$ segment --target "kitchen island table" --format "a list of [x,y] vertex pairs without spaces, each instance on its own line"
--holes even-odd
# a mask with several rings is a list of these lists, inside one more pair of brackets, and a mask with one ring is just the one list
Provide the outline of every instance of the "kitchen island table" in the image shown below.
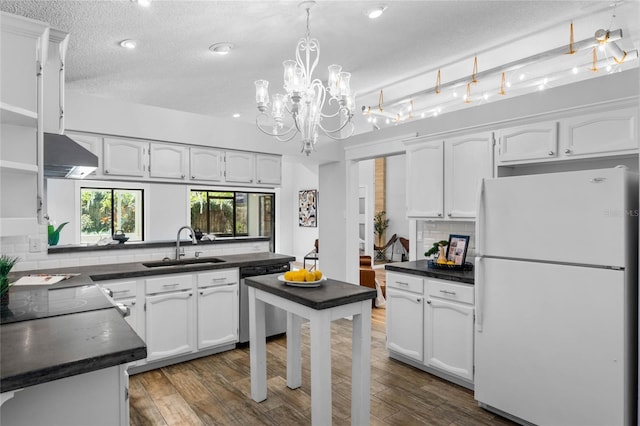
[[352,346],[352,380],[351,425],[368,425],[370,413],[370,391],[371,299],[376,298],[376,290],[331,279],[320,282],[320,286],[304,288],[290,285],[278,279],[278,274],[246,278],[249,291],[250,338],[251,395],[259,403],[267,398],[266,342],[265,325],[265,304],[271,304],[287,311],[287,387],[295,389],[301,386],[301,326],[304,318],[310,321],[311,393],[311,416],[313,425],[327,425],[332,423],[331,376],[331,321],[353,315]]

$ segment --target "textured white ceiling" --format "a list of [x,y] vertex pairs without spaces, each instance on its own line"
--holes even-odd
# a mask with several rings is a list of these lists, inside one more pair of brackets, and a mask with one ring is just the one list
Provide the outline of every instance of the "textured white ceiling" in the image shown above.
[[[253,121],[256,114],[253,81],[262,78],[270,80],[273,94],[281,85],[282,61],[293,57],[296,42],[305,33],[305,13],[294,1],[202,1],[156,0],[146,9],[128,0],[96,1],[67,1],[1,0],[0,10],[51,23],[53,27],[71,33],[66,69],[67,89],[82,93],[226,118],[236,112],[242,113],[242,120]],[[385,87],[385,97],[398,96],[432,86],[433,82],[417,82],[415,77],[443,66],[472,58],[475,54],[488,54],[493,47],[508,47],[511,43],[553,28],[560,28],[566,39],[553,41],[551,45],[531,43],[524,48],[520,45],[513,57],[522,57],[565,44],[568,40],[568,22],[598,13],[599,26],[608,28],[612,12],[611,1],[412,1],[386,0],[389,8],[381,18],[370,21],[363,13],[375,1],[319,1],[311,14],[311,34],[320,40],[322,54],[316,75],[324,80],[327,64],[338,63],[352,73],[352,87],[359,95],[358,105],[376,102],[379,90]],[[210,54],[207,47],[216,42],[232,42],[236,47],[227,57]],[[635,22],[631,35],[637,40],[638,16],[620,16],[619,12],[614,26],[623,27]],[[123,50],[117,43],[126,38],[139,40],[135,51]],[[576,27],[576,40],[592,35],[595,28]]]

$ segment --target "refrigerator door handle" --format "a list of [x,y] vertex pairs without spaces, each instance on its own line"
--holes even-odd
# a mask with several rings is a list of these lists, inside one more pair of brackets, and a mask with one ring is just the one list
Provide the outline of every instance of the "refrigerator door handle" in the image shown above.
[[484,197],[485,179],[483,178],[480,182],[478,191],[477,192],[477,201],[476,203],[477,209],[475,227],[475,236],[476,240],[475,249],[477,256],[483,256],[482,243],[483,241],[481,233],[482,229],[484,206]]
[[484,302],[483,293],[484,286],[483,265],[483,261],[481,257],[475,257],[475,277],[474,281],[475,299],[475,323],[477,332],[482,332],[483,328],[483,306]]

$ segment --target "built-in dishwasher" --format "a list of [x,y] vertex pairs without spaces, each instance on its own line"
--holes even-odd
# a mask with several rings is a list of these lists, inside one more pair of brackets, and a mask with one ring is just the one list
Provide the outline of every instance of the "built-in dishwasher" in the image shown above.
[[[239,323],[239,342],[244,343],[249,341],[249,322],[248,291],[247,286],[244,278],[279,273],[283,274],[291,269],[288,262],[269,265],[252,266],[241,267],[240,270]],[[267,337],[284,333],[286,332],[286,311],[268,304],[265,307],[265,325]]]

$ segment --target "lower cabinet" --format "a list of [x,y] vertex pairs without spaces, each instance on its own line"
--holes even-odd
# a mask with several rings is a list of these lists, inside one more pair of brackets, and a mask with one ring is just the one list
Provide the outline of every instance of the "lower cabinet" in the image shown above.
[[425,279],[427,292],[424,323],[425,327],[425,364],[442,370],[470,381],[473,381],[474,322],[473,287],[466,285],[461,285],[439,280]]
[[195,300],[191,275],[171,275],[166,277],[146,279],[146,329],[147,361],[152,361],[193,352],[196,348],[195,341],[196,319]]
[[237,269],[197,274],[198,291],[197,304],[197,346],[199,350],[238,342],[238,330],[239,304],[238,297],[239,286]]
[[472,285],[437,279],[423,278],[415,275],[387,272],[387,347],[391,357],[404,361],[424,370],[469,388],[473,387],[474,321],[474,289]]

